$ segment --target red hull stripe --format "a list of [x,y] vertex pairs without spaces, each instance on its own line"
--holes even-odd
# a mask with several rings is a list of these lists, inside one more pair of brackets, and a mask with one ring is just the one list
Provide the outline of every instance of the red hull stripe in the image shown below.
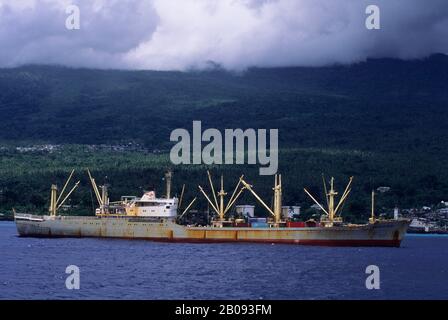
[[273,243],[282,244],[311,245],[318,246],[376,246],[399,247],[401,242],[402,241],[396,240],[295,240],[273,239],[269,240],[265,239],[237,239],[239,240],[227,239],[178,239],[168,239],[165,241],[176,242],[199,243],[254,243],[275,244]]
[[[159,242],[191,243],[245,243],[284,244],[306,245],[315,246],[335,246],[368,247],[372,246],[395,247],[399,247],[401,243],[401,240],[330,240],[302,240],[280,239],[224,239],[202,238],[142,238],[120,237],[94,237],[92,238],[111,239],[140,240],[145,240]],[[47,235],[49,236],[41,235],[24,235],[24,237],[59,238],[76,238],[89,237],[87,236],[63,236]]]

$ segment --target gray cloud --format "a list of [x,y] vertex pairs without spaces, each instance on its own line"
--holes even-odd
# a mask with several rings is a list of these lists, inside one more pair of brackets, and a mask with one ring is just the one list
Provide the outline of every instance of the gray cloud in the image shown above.
[[[420,58],[436,52],[448,53],[448,6],[445,0],[377,0],[373,1],[355,0],[141,0],[0,0],[0,67],[10,67],[25,64],[59,64],[73,66],[105,68],[174,70],[183,70],[193,67],[202,68],[212,61],[230,69],[242,69],[252,66],[326,65],[336,63],[350,63],[377,57]],[[365,8],[370,4],[377,4],[381,9],[381,30],[367,30],[364,25],[366,17]],[[65,28],[66,8],[70,4],[77,4],[81,11],[81,29],[70,31]]]

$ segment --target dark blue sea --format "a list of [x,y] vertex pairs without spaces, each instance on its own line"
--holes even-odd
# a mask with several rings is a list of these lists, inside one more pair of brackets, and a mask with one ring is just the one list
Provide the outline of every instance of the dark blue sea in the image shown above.
[[[448,236],[422,236],[408,235],[400,248],[341,248],[254,244],[178,244],[102,239],[45,239],[19,238],[13,222],[0,222],[0,299],[315,299],[448,299]],[[65,285],[67,265],[77,265],[80,271],[80,290],[68,290]],[[366,268],[370,265],[377,265],[380,271],[380,290],[366,290]]]

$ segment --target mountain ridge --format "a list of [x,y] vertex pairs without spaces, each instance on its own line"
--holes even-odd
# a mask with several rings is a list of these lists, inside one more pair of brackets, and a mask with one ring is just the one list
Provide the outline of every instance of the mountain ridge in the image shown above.
[[[447,117],[444,106],[448,101],[448,55],[435,55],[426,59],[410,61],[391,59],[378,59],[347,66],[334,66],[318,68],[303,67],[266,69],[252,68],[241,74],[217,70],[185,72],[95,70],[48,66],[28,66],[12,69],[0,69],[0,125],[5,129],[0,132],[0,142],[11,143],[39,141],[53,143],[95,144],[134,141],[157,148],[169,148],[169,133],[176,128],[190,128],[192,120],[202,120],[205,126],[222,128],[278,128],[283,132],[280,138],[284,148],[337,145],[371,150],[353,137],[360,134],[365,140],[368,133],[374,139],[381,140],[386,132],[395,138],[408,130],[419,140],[431,138],[420,130],[427,125],[437,129],[433,133],[435,140],[447,133],[441,124]],[[314,134],[323,137],[327,144],[311,139]],[[331,131],[340,136],[339,140],[332,138]],[[347,126],[354,126],[348,131]]]

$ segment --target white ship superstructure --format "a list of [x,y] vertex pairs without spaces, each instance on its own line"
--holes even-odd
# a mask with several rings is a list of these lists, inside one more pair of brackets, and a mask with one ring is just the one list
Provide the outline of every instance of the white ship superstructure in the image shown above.
[[154,191],[147,191],[141,198],[125,199],[123,200],[125,211],[127,216],[149,217],[168,218],[176,218],[178,209],[178,198],[156,198],[156,195]]

